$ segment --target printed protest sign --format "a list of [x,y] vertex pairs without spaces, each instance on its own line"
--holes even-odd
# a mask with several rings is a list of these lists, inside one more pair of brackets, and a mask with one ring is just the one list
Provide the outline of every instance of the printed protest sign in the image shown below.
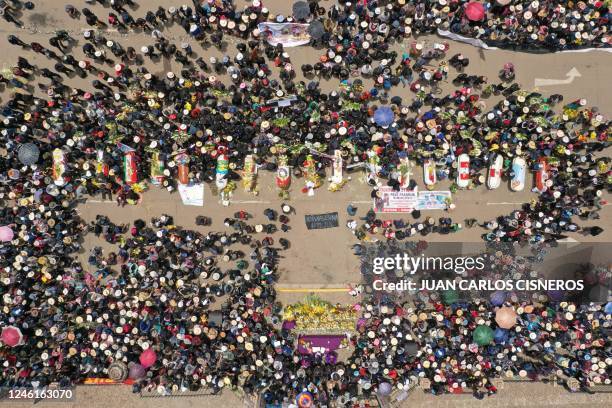
[[390,187],[385,186],[379,188],[380,197],[375,199],[374,200],[374,211],[381,213],[403,213],[412,212],[417,206],[417,190],[400,189],[399,191],[395,191]]
[[293,47],[310,43],[310,35],[308,31],[309,24],[289,23],[275,23],[265,22],[259,24],[258,27],[261,33],[271,45],[275,46],[279,43],[283,44],[284,47]]
[[422,191],[418,193],[418,210],[442,210],[446,209],[451,201],[451,191]]

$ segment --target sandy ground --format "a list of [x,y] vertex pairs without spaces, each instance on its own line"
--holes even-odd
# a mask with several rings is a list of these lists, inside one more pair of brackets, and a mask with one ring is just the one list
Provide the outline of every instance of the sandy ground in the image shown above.
[[[295,210],[295,214],[290,216],[291,229],[288,233],[277,232],[273,238],[286,237],[292,244],[289,250],[284,252],[280,264],[280,276],[278,286],[281,290],[281,301],[293,302],[303,298],[305,292],[316,289],[345,288],[360,281],[358,258],[352,254],[351,247],[356,241],[345,223],[350,219],[345,209],[350,202],[359,208],[358,216],[362,217],[371,206],[369,187],[358,179],[360,174],[355,172],[354,179],[339,192],[329,192],[323,187],[317,190],[313,198],[300,192],[302,180],[296,179],[289,202]],[[173,194],[154,187],[143,195],[142,205],[119,208],[114,202],[103,201],[97,196],[78,208],[81,216],[88,221],[94,220],[97,214],[104,214],[117,224],[130,223],[139,218],[147,221],[164,213],[172,215],[177,225],[202,232],[226,230],[222,220],[243,209],[253,215],[252,223],[269,222],[263,215],[264,209],[269,207],[278,210],[283,202],[277,195],[272,175],[263,173],[259,179],[260,192],[258,196],[243,191],[240,187],[235,191],[230,205],[226,207],[219,202],[219,197],[213,195],[208,186],[205,187],[203,207],[183,205],[177,192]],[[460,221],[473,217],[482,222],[502,213],[509,212],[531,198],[531,193],[511,193],[502,188],[491,192],[484,187],[476,190],[459,192],[455,197],[457,209],[449,215]],[[453,243],[462,242],[481,242],[480,236],[485,230],[477,226],[449,235],[431,234],[425,239],[432,241]],[[303,215],[335,212],[339,213],[339,228],[307,230]],[[319,293],[322,297],[335,301],[349,302],[351,299],[346,290],[338,293]],[[610,232],[595,237],[573,234],[572,238],[582,241],[608,242]],[[602,210],[601,219],[584,225],[610,225],[611,206],[607,206]],[[89,233],[85,239],[85,248],[95,245],[110,249],[106,242]],[[199,214],[213,218],[213,224],[208,227],[195,226],[195,219]],[[441,210],[423,212],[436,218],[447,213]],[[86,265],[87,252],[83,252],[82,263]],[[392,219],[395,215],[385,215],[381,217]],[[411,219],[411,215],[404,215],[407,219]]]
[[[295,178],[290,203],[296,210],[289,233],[276,233],[275,238],[285,236],[293,245],[281,262],[279,288],[288,290],[280,294],[280,301],[292,302],[302,299],[305,293],[292,291],[322,288],[342,288],[359,280],[357,260],[350,251],[350,246],[355,242],[345,224],[348,219],[345,209],[350,202],[358,205],[362,217],[370,205],[369,188],[359,180],[361,173],[354,172],[350,183],[340,192],[332,193],[326,191],[326,185],[317,191],[315,197],[307,197],[299,191],[304,181]],[[472,60],[466,73],[486,75],[493,81],[504,62],[513,61],[517,70],[517,80],[525,89],[533,89],[535,78],[565,79],[565,74],[574,67],[581,73],[571,84],[541,88],[543,94],[562,93],[567,102],[585,96],[590,104],[598,107],[605,114],[609,114],[612,103],[612,84],[609,80],[610,53],[600,52],[537,55],[502,51],[484,51],[452,41],[449,56],[461,52]],[[116,223],[127,223],[139,218],[147,220],[163,213],[174,215],[177,225],[203,231],[207,229],[195,226],[195,216],[210,215],[214,220],[210,230],[223,230],[222,219],[243,208],[263,221],[262,211],[268,207],[278,209],[282,201],[277,196],[271,174],[262,174],[259,181],[260,194],[256,197],[237,189],[229,207],[223,207],[206,187],[204,207],[189,207],[182,204],[178,194],[170,194],[155,188],[145,194],[142,206],[118,208],[113,202],[103,202],[97,196],[78,209],[85,220],[93,220],[96,214],[106,214]],[[419,407],[609,407],[612,399],[609,394],[569,394],[561,388],[542,384],[512,384],[504,387],[497,396],[479,402],[470,396],[451,396],[433,397],[417,391],[410,395],[409,405]],[[109,407],[214,407],[222,404],[228,407],[244,406],[232,392],[210,397],[140,398],[130,393],[129,387],[81,387],[77,391],[76,401],[69,403],[40,403],[36,406],[105,408]],[[36,9],[24,16],[25,29],[20,30],[4,22],[0,23],[0,44],[3,54],[0,60],[2,68],[10,67],[24,51],[7,43],[6,36],[13,33],[27,42],[36,41],[48,45],[48,34],[60,29],[66,29],[78,40],[87,26],[83,20],[71,20],[63,9],[66,3],[59,1],[35,1]],[[503,185],[499,190],[489,191],[483,187],[470,191],[461,191],[454,197],[458,209],[450,215],[458,221],[473,217],[483,221],[510,211],[533,197],[530,192],[512,193]],[[236,41],[228,38],[222,51],[211,47],[204,48],[189,39],[181,29],[165,28],[163,35],[177,43],[190,42],[195,52],[206,59],[211,56],[233,55]],[[308,231],[303,220],[305,214],[339,211],[340,228]],[[137,49],[153,43],[149,35],[138,33],[123,34],[111,30],[104,36]],[[429,235],[428,240],[456,242],[477,242],[483,230],[478,227],[447,236]],[[287,50],[295,66],[316,61],[323,50],[300,47]],[[147,68],[162,75],[169,70],[181,71],[174,61],[163,60],[156,63],[146,62]],[[290,14],[292,1],[264,1],[273,14]],[[155,9],[159,4],[168,7],[174,3],[167,0],[148,0],[133,12],[133,16],[144,16],[147,9]],[[109,246],[90,234],[85,237],[85,250],[81,255],[85,267],[88,249],[94,245]],[[344,291],[334,293],[321,293],[322,297],[335,301],[350,302],[352,298]],[[30,62],[39,66],[52,68],[52,64],[42,56],[27,52]],[[83,2],[74,2],[77,7],[86,6],[104,19],[108,12],[98,5],[87,5]],[[65,80],[67,84],[88,89],[91,79],[83,80],[77,77]],[[602,211],[602,218],[595,223],[604,227],[612,225],[609,206]],[[409,89],[399,87],[390,92],[409,101],[412,97]],[[76,59],[82,59],[82,41],[72,50]],[[609,229],[595,240],[608,243],[612,236]],[[337,88],[337,80],[322,83],[323,89],[330,90]],[[429,44],[442,40],[436,37],[425,36],[418,39]],[[399,51],[405,50],[413,38],[393,47]],[[420,188],[424,188],[421,172],[416,170],[415,176]],[[444,93],[453,90],[449,81],[440,85]],[[7,100],[8,91],[4,90],[0,95],[2,103]],[[11,402],[8,406],[20,407],[32,404]],[[442,211],[433,211],[425,215],[442,216]],[[575,235],[575,239],[585,241],[585,237]],[[102,68],[112,73],[110,65]],[[323,5],[327,6],[333,2],[324,0]],[[449,79],[456,75],[452,68]]]
[[[477,400],[470,395],[453,395],[433,396],[416,389],[410,395],[408,401],[393,407],[401,407],[462,408],[515,408],[523,407],[538,408],[542,407],[561,408],[608,408],[612,402],[611,394],[596,394],[592,395],[581,393],[575,394],[567,392],[562,388],[544,384],[506,383],[497,395],[481,400]],[[188,397],[143,398],[131,393],[129,387],[119,386],[78,386],[75,398],[72,402],[60,402],[42,401],[35,404],[28,402],[3,401],[5,405],[14,408],[19,408],[32,406],[44,408],[81,408],[85,406],[93,408],[115,408],[119,407],[142,408],[215,408],[221,407],[228,408],[252,408],[246,404],[233,392],[225,392],[218,396]]]
[[[612,61],[612,54],[606,52],[538,54],[521,53],[499,50],[484,51],[462,43],[451,42],[449,56],[461,52],[472,61],[465,71],[469,74],[485,75],[492,81],[496,80],[498,72],[505,62],[512,61],[517,69],[516,80],[526,89],[534,89],[534,78],[566,79],[565,74],[575,67],[582,75],[569,84],[543,87],[538,90],[544,94],[562,93],[567,101],[585,97],[590,105],[599,107],[606,114],[612,104],[611,86],[607,69]],[[4,22],[0,23],[0,45],[3,51],[2,66],[9,66],[21,52],[20,48],[8,44],[6,38],[7,34],[15,34],[27,42],[36,41],[48,46],[48,35],[59,29],[67,30],[74,38],[81,39],[83,31],[91,29],[83,20],[73,20],[62,10],[66,3],[58,0],[51,3],[38,2],[36,9],[24,15],[25,28],[20,30]],[[236,40],[226,36],[222,50],[208,46],[204,49],[200,44],[194,41],[179,27],[161,28],[164,36],[178,45],[182,42],[190,43],[195,53],[206,59],[211,56],[234,55]],[[154,42],[148,34],[136,32],[121,33],[111,29],[104,33],[106,39],[117,41],[125,47],[132,46],[138,51],[142,45],[150,45]],[[299,73],[301,64],[315,62],[326,50],[301,47],[286,49]],[[289,15],[293,1],[272,0],[261,2],[274,14]],[[159,6],[180,5],[167,0],[148,0],[132,12],[132,16],[143,16],[148,9],[155,9]],[[146,66],[154,72],[165,74],[168,70],[180,71],[179,65],[172,61],[162,60],[152,65],[149,60]],[[80,8],[86,6],[105,21],[109,10],[100,6],[74,2]],[[28,59],[42,66],[52,67],[45,57],[28,52]],[[422,36],[415,40],[429,44],[446,41],[436,36]],[[392,47],[399,52],[406,50],[415,38],[409,38]],[[391,94],[411,98],[408,88],[397,87]],[[337,80],[323,81],[323,88],[331,90],[337,88]],[[81,40],[72,50],[75,58],[81,59]],[[77,77],[67,81],[67,83],[83,86],[85,81]],[[445,92],[454,88],[451,83],[440,85]],[[334,2],[327,0],[320,3],[327,7]],[[112,65],[103,68],[112,73]],[[247,2],[237,1],[239,7]],[[451,67],[451,80],[455,76]],[[113,56],[107,49],[107,56]]]

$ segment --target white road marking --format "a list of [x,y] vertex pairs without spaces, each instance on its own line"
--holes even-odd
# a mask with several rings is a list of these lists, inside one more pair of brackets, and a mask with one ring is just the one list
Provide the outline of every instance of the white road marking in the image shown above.
[[487,202],[486,205],[517,205],[524,204],[524,202]]
[[566,75],[567,79],[559,80],[561,79],[557,79],[535,78],[534,81],[534,87],[550,86],[559,85],[564,85],[572,83],[576,77],[580,77],[582,76],[578,70],[574,66]]
[[229,200],[229,203],[232,204],[268,204],[272,203],[270,201],[260,200]]
[[86,199],[86,204],[89,203],[116,203],[115,201],[109,200],[96,200],[88,199],[87,201]]
[[576,240],[576,239],[569,237],[558,240],[557,242],[562,243],[579,243],[581,242]]
[[282,293],[348,293],[350,289],[346,288],[288,288],[280,287],[275,290]]
[[[486,205],[518,205],[523,204],[527,201],[524,201],[520,202],[487,202]],[[599,205],[604,206],[612,205],[612,203],[604,203]]]

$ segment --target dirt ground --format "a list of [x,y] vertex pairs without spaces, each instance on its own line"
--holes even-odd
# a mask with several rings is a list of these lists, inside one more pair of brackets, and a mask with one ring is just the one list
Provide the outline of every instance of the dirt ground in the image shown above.
[[[360,278],[358,258],[351,252],[351,246],[357,242],[345,224],[350,218],[345,209],[351,202],[360,209],[357,216],[362,217],[371,206],[368,186],[359,180],[360,173],[355,173],[354,179],[339,192],[329,192],[323,187],[317,190],[314,197],[309,197],[299,191],[302,180],[296,180],[289,202],[295,210],[295,214],[290,216],[291,229],[288,233],[277,232],[273,238],[286,237],[291,243],[290,249],[284,252],[280,264],[280,301],[293,302],[302,299],[309,290],[328,289],[320,292],[320,296],[335,302],[350,302],[352,298],[348,294],[348,285],[359,283]],[[258,196],[243,191],[240,187],[236,190],[228,207],[223,206],[206,185],[203,207],[183,205],[178,193],[171,194],[155,187],[143,194],[143,202],[137,206],[128,205],[119,209],[115,202],[102,201],[99,196],[92,198],[78,209],[81,216],[89,222],[99,214],[107,215],[116,224],[130,223],[139,218],[147,221],[164,213],[173,215],[176,225],[203,232],[226,230],[222,220],[240,210],[245,210],[254,216],[253,223],[268,221],[263,214],[264,209],[269,207],[279,210],[283,201],[277,196],[272,175],[263,173],[259,179],[260,192]],[[518,207],[533,196],[530,192],[512,193],[505,188],[490,191],[483,187],[473,191],[461,191],[454,197],[458,208],[449,215],[461,222],[466,218],[475,218],[482,222]],[[477,226],[450,235],[430,234],[426,239],[433,242],[479,242],[484,229]],[[337,211],[339,216],[339,228],[308,230],[304,221],[305,214],[318,214]],[[573,234],[572,238],[581,241],[609,242],[610,230],[596,237]],[[601,213],[601,219],[584,225],[610,225],[611,206],[605,206]],[[110,249],[107,243],[91,234],[85,236],[85,247],[90,248],[95,245]],[[210,227],[197,226],[194,219],[199,215],[205,215],[214,219]],[[443,215],[444,210],[423,212],[436,218]],[[82,264],[87,266],[87,251],[82,253]],[[395,215],[386,215],[382,217],[391,219]]]
[[[417,389],[411,393],[408,400],[398,407],[433,408],[533,408],[608,408],[612,402],[611,394],[597,394],[591,395],[583,393],[574,394],[568,392],[562,388],[540,383],[514,383],[504,385],[497,395],[481,400],[477,400],[470,395],[452,395],[434,396]],[[125,386],[78,386],[74,400],[66,403],[61,402],[41,401],[34,405],[30,402],[3,402],[12,408],[23,408],[33,406],[43,408],[81,408],[85,406],[92,408],[212,408],[224,407],[229,408],[252,408],[247,405],[235,394],[229,391],[216,396],[186,397],[143,398],[131,393],[130,388]]]
[[[291,232],[277,233],[275,237],[285,236],[293,244],[280,263],[280,300],[287,303],[302,299],[308,291],[319,289],[339,289],[333,292],[321,292],[320,296],[335,302],[352,302],[345,287],[360,280],[357,259],[349,249],[356,242],[345,225],[349,217],[345,209],[349,203],[356,204],[362,217],[370,206],[370,189],[360,180],[361,172],[351,174],[352,179],[339,193],[326,192],[326,184],[311,198],[300,192],[304,180],[294,179],[290,203],[297,211],[291,218]],[[612,83],[609,79],[612,54],[600,51],[538,55],[497,50],[485,51],[452,41],[448,56],[461,52],[472,60],[466,73],[486,75],[493,80],[504,63],[512,60],[517,70],[517,80],[525,89],[533,89],[535,78],[565,79],[565,74],[574,67],[582,74],[570,84],[540,88],[543,94],[561,93],[567,102],[584,96],[590,105],[598,106],[602,113],[609,114],[612,103]],[[207,230],[194,224],[197,214],[213,217],[213,225],[206,228],[217,231],[224,229],[223,219],[242,209],[256,215],[255,220],[263,220],[263,210],[268,207],[279,209],[280,203],[271,174],[261,174],[258,182],[260,191],[258,196],[243,192],[240,185],[229,207],[223,207],[207,186],[203,207],[183,206],[179,195],[153,188],[144,195],[142,205],[118,208],[114,202],[106,202],[95,196],[78,209],[85,220],[93,220],[97,214],[106,214],[116,223],[128,223],[138,218],[148,221],[153,217],[165,213],[173,215],[177,225],[202,231]],[[433,397],[416,390],[404,406],[425,407],[608,407],[612,405],[611,394],[571,394],[558,387],[541,384],[512,384],[504,387],[497,396],[480,401],[468,396],[451,396]],[[70,403],[38,403],[37,406],[102,408],[109,407],[218,407],[242,407],[242,401],[231,392],[209,397],[141,398],[131,393],[129,387],[116,386],[104,387],[80,386],[75,401]],[[25,29],[20,30],[4,22],[0,23],[1,68],[9,68],[24,51],[7,43],[6,36],[13,33],[26,42],[35,41],[48,45],[48,34],[60,29],[68,30],[72,36],[80,40],[84,30],[89,28],[84,21],[71,20],[64,11],[65,2],[55,1],[35,1],[36,9],[24,16]],[[461,191],[453,197],[458,208],[449,216],[461,222],[468,217],[485,221],[497,215],[508,213],[533,197],[531,192],[513,193],[504,186],[492,192],[483,187],[468,191]],[[211,56],[233,55],[236,41],[228,38],[223,52],[211,47],[204,48],[187,38],[183,31],[174,27],[163,29],[163,35],[177,43],[189,41],[195,52],[206,59]],[[339,228],[310,231],[306,229],[303,215],[338,211],[340,224]],[[136,49],[154,42],[149,36],[141,33],[123,34],[110,30],[104,36]],[[477,227],[449,235],[431,235],[426,238],[432,241],[478,242],[483,229]],[[294,66],[315,62],[323,51],[304,47],[288,49]],[[132,15],[143,17],[147,9],[177,5],[167,0],[146,0]],[[270,0],[263,3],[275,14],[290,14],[292,1]],[[156,64],[147,61],[146,66],[155,73],[181,70],[174,61],[163,60]],[[90,233],[85,239],[85,249],[81,255],[85,268],[88,249],[95,245],[109,247]],[[611,209],[608,205],[601,213],[601,219],[588,224],[611,228]],[[597,237],[572,236],[576,241],[593,240],[608,242],[612,239],[612,228]],[[42,56],[28,52],[27,57],[31,63],[52,69],[52,64]],[[99,16],[106,16],[108,12],[98,5],[87,5],[83,2],[73,2],[79,8],[87,6]],[[88,88],[92,79],[84,80],[77,77],[65,81],[73,86]],[[408,89],[399,87],[390,92],[408,101],[413,97]],[[337,80],[323,82],[323,89],[330,90],[337,88]],[[413,38],[393,47],[399,51],[406,50]],[[420,188],[424,188],[421,170],[416,170],[415,176]],[[429,44],[443,39],[427,36],[418,39]],[[73,50],[75,58],[80,59],[83,40]],[[453,89],[450,80],[440,86],[444,93]],[[10,401],[7,406],[16,407],[32,405]],[[443,214],[440,210],[426,213],[437,218]],[[7,91],[0,93],[1,103],[7,102]],[[112,72],[112,66],[105,66],[106,72]],[[329,6],[332,1],[323,1],[322,5]],[[449,79],[456,75],[452,68]]]

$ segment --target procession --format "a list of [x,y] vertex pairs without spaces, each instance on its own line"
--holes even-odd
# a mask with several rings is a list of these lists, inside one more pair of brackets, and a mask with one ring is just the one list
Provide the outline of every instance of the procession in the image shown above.
[[[612,179],[610,148],[610,3],[606,1],[427,0],[309,1],[288,2],[204,0],[175,5],[168,1],[88,0],[50,5],[41,1],[0,1],[4,57],[0,86],[0,390],[62,388],[102,383],[160,397],[202,392],[255,397],[258,407],[407,407],[417,389],[431,396],[470,394],[477,400],[495,401],[502,381],[555,382],[576,395],[612,385],[610,330],[612,319],[609,197]],[[449,266],[424,264],[436,257],[448,257]],[[565,80],[542,76],[567,73]]]

